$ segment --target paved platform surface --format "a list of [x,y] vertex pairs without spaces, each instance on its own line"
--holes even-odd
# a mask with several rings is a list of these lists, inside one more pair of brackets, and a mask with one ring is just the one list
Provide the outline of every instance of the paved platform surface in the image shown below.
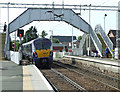
[[13,90],[17,90],[15,91],[19,90],[22,90],[23,88],[23,78],[22,77],[23,73],[22,66],[19,66],[12,62],[8,61],[1,61],[0,64],[0,78],[1,88],[3,89],[0,89],[4,92],[4,90],[8,90],[6,91]]
[[65,55],[64,57],[77,59],[84,60],[92,62],[101,63],[109,65],[117,66],[120,67],[120,60],[117,60],[108,58],[104,58],[92,57],[87,57],[89,56],[84,57],[74,56],[69,56]]
[[26,91],[30,92],[28,91],[33,92],[44,92],[42,91],[49,92],[54,92],[52,87],[51,86],[42,74],[35,65],[31,65],[23,66],[18,65],[11,61],[0,61],[0,92],[26,92]]

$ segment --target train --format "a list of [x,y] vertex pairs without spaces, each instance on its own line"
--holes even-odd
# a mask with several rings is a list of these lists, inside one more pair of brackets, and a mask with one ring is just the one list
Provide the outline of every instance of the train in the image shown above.
[[27,59],[33,63],[38,67],[46,67],[51,68],[51,66],[53,62],[53,51],[51,49],[52,44],[50,40],[46,38],[39,38],[35,39],[29,42],[22,44],[22,54],[23,58]]

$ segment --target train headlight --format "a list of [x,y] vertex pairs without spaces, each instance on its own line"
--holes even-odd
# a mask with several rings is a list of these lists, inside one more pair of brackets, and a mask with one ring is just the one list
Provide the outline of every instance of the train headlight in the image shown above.
[[53,51],[50,51],[50,55],[48,56],[52,57],[53,55]]
[[38,56],[36,52],[33,52],[33,55],[36,59]]

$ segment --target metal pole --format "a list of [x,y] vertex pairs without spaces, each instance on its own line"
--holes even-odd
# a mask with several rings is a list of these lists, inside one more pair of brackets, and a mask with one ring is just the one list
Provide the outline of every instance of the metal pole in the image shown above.
[[8,2],[8,6],[7,10],[8,14],[8,25],[6,33],[6,41],[7,41],[5,45],[6,45],[5,47],[6,51],[5,49],[6,54],[6,58],[9,59],[10,59],[10,42],[9,29],[9,6],[10,2]]
[[62,7],[64,10],[64,0],[62,0]]
[[51,13],[51,21],[52,19],[52,13],[53,15],[53,20],[55,20],[54,13],[54,1],[53,4],[53,8],[52,6],[53,9]]
[[[15,37],[15,47],[16,45],[16,30],[14,35]],[[14,52],[16,49],[17,48],[14,48]]]
[[80,16],[81,14],[81,4],[80,6]]
[[54,2],[51,4],[53,5],[52,8],[54,8]]
[[[8,24],[9,26],[9,6],[10,2],[8,2]],[[10,27],[8,27],[8,28],[9,28]]]
[[104,17],[104,33],[105,31],[105,15]]
[[[1,20],[1,7],[0,9],[0,20]],[[0,27],[2,23],[1,21],[0,21]]]
[[73,54],[73,25],[72,27],[72,56]]
[[[88,56],[90,56],[90,51],[91,49],[90,46],[91,48],[90,44],[91,46],[90,37],[90,26],[89,27],[89,45]],[[91,24],[91,12],[90,8],[91,4],[89,6],[89,25],[92,25]]]
[[116,44],[115,55],[116,53],[115,57],[116,59],[120,59],[120,1],[118,4],[119,9],[118,7],[117,21],[117,25],[116,36]]
[[[62,15],[64,14],[64,0],[62,0]],[[62,17],[61,15],[61,20],[63,20],[63,15]]]
[[105,30],[105,18],[107,15],[106,13],[104,16],[104,32]]
[[[52,38],[53,40],[53,30],[50,30],[51,34],[51,43],[53,43]],[[51,50],[53,50],[53,45],[51,45]]]
[[22,37],[18,37],[20,38],[20,42],[19,51],[19,65],[22,65],[22,39],[21,41]]

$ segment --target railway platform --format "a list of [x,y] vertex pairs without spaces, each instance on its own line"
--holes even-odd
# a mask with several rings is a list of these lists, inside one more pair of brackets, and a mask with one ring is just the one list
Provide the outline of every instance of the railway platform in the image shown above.
[[120,64],[120,60],[115,60],[107,58],[101,58],[95,57],[81,56],[83,57],[77,56],[68,56],[66,55],[61,59],[68,60],[72,61],[72,64],[74,62],[78,62],[82,64],[83,65],[87,65],[89,67],[95,67],[102,71],[106,71],[111,72],[119,73]]
[[99,63],[103,64],[116,66],[120,67],[120,60],[111,59],[107,58],[103,58],[91,57],[85,56],[87,57],[83,56],[82,57],[76,56],[68,56],[66,55],[63,57],[70,58],[78,60],[76,59],[81,60],[83,60],[91,62]]
[[23,65],[25,66],[18,65],[15,63],[11,61],[9,61],[1,60],[0,63],[0,92],[22,92],[26,91],[35,92],[33,91],[41,92],[45,91],[46,92],[54,92],[53,89],[49,83],[46,79],[42,74],[38,68],[34,65],[25,65],[27,66]]

